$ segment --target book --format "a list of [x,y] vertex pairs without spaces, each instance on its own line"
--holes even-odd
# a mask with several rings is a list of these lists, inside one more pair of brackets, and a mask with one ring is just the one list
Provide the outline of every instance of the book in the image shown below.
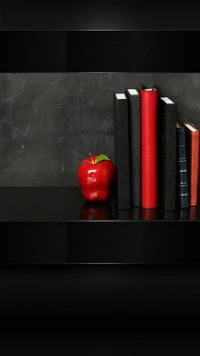
[[157,113],[158,95],[158,91],[155,87],[146,89],[142,88],[140,91],[141,97],[141,204],[142,208],[156,208],[158,204],[158,190],[157,186],[158,182],[157,171]]
[[141,182],[140,173],[140,164],[141,160],[140,155],[140,92],[136,89],[126,89],[126,94],[128,98],[129,104],[129,126],[130,148],[130,163],[131,185],[131,203],[132,207],[140,207],[141,200],[140,197],[140,180]]
[[170,98],[166,97],[159,97],[159,109],[158,132],[158,141],[159,145],[158,154],[159,176],[158,182],[159,186],[159,205],[161,205],[165,211],[175,210],[176,206],[176,145],[177,145],[176,136],[177,106]]
[[188,171],[187,150],[186,131],[186,127],[178,121],[177,121],[176,125],[177,133],[177,196],[177,204],[180,209],[188,208],[189,206],[189,190]]
[[115,161],[117,172],[117,191],[118,209],[130,209],[131,204],[130,193],[130,163],[129,140],[129,133],[128,110],[128,99],[125,93],[114,93],[114,119],[115,151]]
[[190,196],[190,206],[196,206],[197,204],[198,185],[199,163],[199,131],[196,126],[189,122],[184,122],[184,126],[186,127],[187,136],[186,137],[187,141],[188,163],[189,178]]

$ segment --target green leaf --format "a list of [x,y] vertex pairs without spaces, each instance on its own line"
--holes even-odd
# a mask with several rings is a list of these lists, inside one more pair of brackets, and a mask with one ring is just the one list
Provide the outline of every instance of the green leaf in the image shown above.
[[96,160],[96,163],[107,160],[109,161],[110,159],[105,155],[102,154],[98,156]]

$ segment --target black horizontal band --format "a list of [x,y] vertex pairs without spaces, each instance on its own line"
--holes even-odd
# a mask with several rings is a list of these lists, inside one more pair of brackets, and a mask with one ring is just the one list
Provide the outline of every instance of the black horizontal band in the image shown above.
[[0,39],[2,47],[2,54],[0,60],[0,72],[7,72],[83,72],[172,72],[200,72],[200,52],[196,50],[195,44],[200,43],[200,32],[187,32],[183,31],[177,32],[157,32],[153,31],[145,32],[140,31],[134,32],[122,31],[124,32],[112,31],[108,32],[102,31],[71,31],[67,32],[57,31],[39,32],[35,31],[23,32],[20,31],[16,32],[0,32]]

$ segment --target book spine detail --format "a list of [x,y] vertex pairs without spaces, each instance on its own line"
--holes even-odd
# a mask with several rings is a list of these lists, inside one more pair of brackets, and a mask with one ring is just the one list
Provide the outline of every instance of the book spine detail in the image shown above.
[[186,130],[183,126],[183,128],[178,128],[178,160],[179,186],[179,199],[180,207],[181,209],[190,207],[189,206],[189,197],[188,176],[187,152],[186,141]]
[[176,107],[175,103],[165,102],[160,98],[161,110],[161,117],[160,119],[162,123],[162,132],[160,132],[162,143],[162,156],[161,158],[162,162],[161,167],[162,165],[162,184],[161,195],[163,196],[162,201],[163,206],[165,211],[175,210],[176,204],[176,145],[177,144],[176,137],[176,122],[177,118],[176,113]]

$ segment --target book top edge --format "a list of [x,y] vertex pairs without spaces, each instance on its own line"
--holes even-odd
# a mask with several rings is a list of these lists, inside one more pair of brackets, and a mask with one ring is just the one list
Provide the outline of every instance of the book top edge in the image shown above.
[[174,104],[174,102],[170,99],[167,97],[161,97],[160,99],[164,101],[165,103],[170,104]]
[[143,91],[157,91],[157,89],[155,88],[148,88],[144,89],[140,89]]
[[126,95],[123,93],[117,93],[115,94],[117,99],[127,99]]
[[195,126],[194,124],[193,126],[193,124],[189,122],[185,122],[184,124],[189,130],[193,132],[197,132],[198,130]]
[[131,95],[139,95],[139,93],[137,89],[127,89],[127,92]]

